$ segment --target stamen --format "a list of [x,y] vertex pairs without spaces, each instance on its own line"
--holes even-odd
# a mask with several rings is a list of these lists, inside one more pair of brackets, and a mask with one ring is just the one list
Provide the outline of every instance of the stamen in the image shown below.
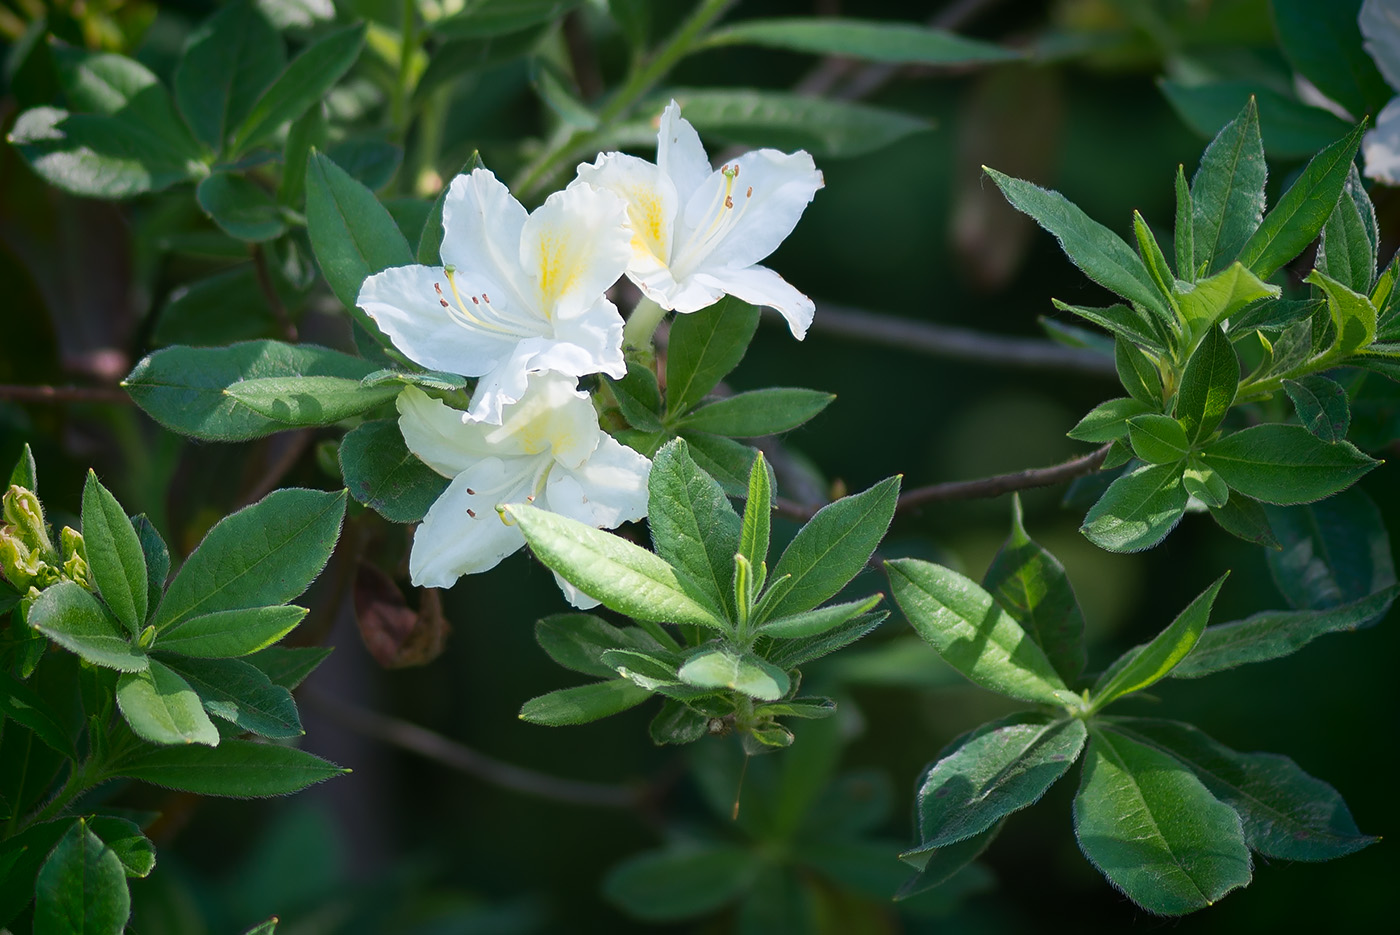
[[747,187],[746,198],[751,198],[753,194],[753,190],[752,186]]
[[440,305],[445,308],[450,308],[450,303],[444,299],[440,299]]
[[469,508],[466,511],[469,516],[474,519],[476,515],[475,511]]
[[469,495],[475,495],[475,491],[472,488],[468,487],[465,492]]
[[483,292],[482,295],[482,299],[489,305],[491,300],[490,300],[488,295]]
[[735,206],[731,195],[726,195],[724,202],[726,209],[731,209]]

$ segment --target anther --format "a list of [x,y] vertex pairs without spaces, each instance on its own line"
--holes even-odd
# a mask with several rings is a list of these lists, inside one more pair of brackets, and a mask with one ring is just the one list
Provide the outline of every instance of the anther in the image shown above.
[[444,299],[440,299],[440,305],[445,308],[449,308],[450,306],[448,302]]
[[472,301],[474,305],[479,305],[480,303],[478,297],[474,296],[472,296]]
[[440,283],[435,282],[434,286],[437,294],[442,295],[442,291]]
[[482,294],[482,298],[486,303],[490,304],[490,300],[488,295],[483,292]]
[[475,495],[475,491],[473,489],[468,487],[465,492],[469,495]]
[[475,511],[469,508],[466,511],[469,516],[474,519],[476,515]]
[[734,205],[732,197],[727,195],[725,198],[725,207],[728,209],[733,209]]
[[753,188],[751,186],[747,188],[746,197],[752,197],[753,192]]
[[527,497],[527,502],[531,503],[534,501],[535,497],[534,495],[530,495],[528,496]]

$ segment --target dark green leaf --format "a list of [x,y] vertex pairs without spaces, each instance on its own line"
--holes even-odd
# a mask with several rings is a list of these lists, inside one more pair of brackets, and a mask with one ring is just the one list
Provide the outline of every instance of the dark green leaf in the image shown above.
[[1246,541],[1272,550],[1279,548],[1279,543],[1271,527],[1269,519],[1260,503],[1241,494],[1232,494],[1223,506],[1211,509],[1211,515],[1222,529]]
[[1192,182],[1191,199],[1193,214],[1193,263],[1187,278],[1193,281],[1199,276],[1213,273],[1231,262],[1258,227],[1265,207],[1265,184],[1267,173],[1255,99],[1251,97],[1242,113],[1220,131],[1205,152]]
[[699,312],[677,316],[670,331],[667,361],[667,415],[671,417],[682,415],[707,395],[741,361],[757,327],[759,316],[756,308],[730,296],[726,296],[714,305]]
[[1308,431],[1323,441],[1329,443],[1343,440],[1349,428],[1351,416],[1349,402],[1345,389],[1335,382],[1322,375],[1312,375],[1299,380],[1284,380],[1284,388],[1292,401],[1300,421]]
[[1068,690],[1046,655],[1015,618],[1002,609],[984,589],[951,569],[914,559],[902,559],[886,562],[895,600],[920,636],[930,643],[949,664],[975,682],[991,690],[1022,700],[1058,706],[1077,706],[1080,698]]
[[919,866],[919,873],[907,881],[894,896],[895,901],[905,900],[947,883],[981,855],[1001,830],[1002,822],[978,834],[954,844],[928,852],[921,850],[910,853],[906,862]]
[[199,205],[222,230],[237,239],[249,242],[260,242],[275,239],[287,230],[280,208],[269,192],[244,176],[227,172],[216,172],[198,184],[196,195]]
[[1059,193],[1046,190],[1027,182],[1007,176],[984,166],[984,171],[990,175],[1013,206],[1030,216],[1056,237],[1067,256],[1090,278],[1112,291],[1165,318],[1169,316],[1168,308],[1141,259],[1124,241],[1106,227],[1093,220]]
[[43,591],[28,612],[27,622],[55,642],[93,664],[126,672],[136,672],[147,668],[148,660],[144,652],[131,644],[131,638],[92,595],[74,582],[62,581]]
[[252,0],[239,0],[223,7],[190,34],[174,73],[174,92],[181,114],[199,139],[216,152],[220,151],[234,128],[242,123],[254,103],[281,72],[285,64],[285,48],[281,38]]
[[40,869],[35,884],[34,932],[43,934],[78,933],[85,935],[120,935],[125,929],[130,911],[130,898],[123,866],[115,851],[89,830],[85,821],[80,819],[68,830]]
[[259,668],[237,659],[209,659],[165,658],[169,667],[179,673],[195,691],[204,707],[210,714],[232,723],[242,730],[273,739],[288,739],[304,734],[295,703],[288,689],[272,683]]
[[25,727],[56,752],[76,760],[75,739],[63,725],[66,718],[53,709],[51,703],[26,683],[15,678],[5,671],[0,671],[0,723],[7,719]]
[[1195,446],[1205,441],[1218,427],[1234,401],[1240,377],[1239,363],[1233,345],[1220,326],[1216,325],[1207,332],[1187,363],[1178,392],[1175,411],[1190,445]]
[[1303,609],[1323,609],[1351,603],[1397,583],[1387,531],[1377,507],[1365,493],[1356,488],[1315,504],[1286,509],[1268,508],[1268,518],[1284,547],[1266,555],[1275,585],[1292,607]]
[[737,846],[721,844],[698,844],[687,847],[644,852],[627,859],[612,869],[603,880],[603,892],[607,899],[640,919],[658,922],[686,919],[701,915],[729,902],[750,886],[762,865],[757,853]]
[[[174,288],[159,311],[152,342],[157,345],[187,344],[198,346],[212,346],[284,334],[284,326],[279,322],[259,284],[256,271],[252,263],[245,263],[211,276],[186,283]],[[270,270],[273,287],[285,306],[295,309],[302,297],[277,274]]]
[[116,854],[128,878],[144,878],[153,870],[156,862],[156,853],[154,845],[133,821],[109,815],[97,815],[87,820],[87,826],[102,842]]
[[170,558],[168,548],[163,539],[144,513],[131,518],[131,522],[137,534],[144,560],[147,577],[148,610],[147,616],[156,609],[163,593],[170,568]]
[[1140,349],[1119,336],[1115,339],[1114,350],[1115,365],[1120,381],[1131,397],[1157,412],[1163,406],[1163,389],[1160,375],[1156,363]]
[[733,613],[732,587],[735,555],[739,550],[741,522],[718,483],[700,470],[690,456],[684,439],[676,439],[663,446],[653,460],[649,481],[648,519],[657,555],[702,588],[712,606]]
[[1306,503],[1322,499],[1343,490],[1379,464],[1346,441],[1329,444],[1319,439],[1302,426],[1267,424],[1252,427],[1224,437],[1202,450],[1202,459],[1221,475],[1231,488],[1263,502],[1284,505]]
[[1309,157],[1348,131],[1348,122],[1327,110],[1302,103],[1295,97],[1283,94],[1263,80],[1214,81],[1209,83],[1189,86],[1175,81],[1159,79],[1158,85],[1186,124],[1203,137],[1212,137],[1234,118],[1249,99],[1256,99],[1259,113],[1265,151],[1272,157],[1280,159],[1301,159]]
[[638,686],[625,678],[614,678],[610,681],[589,683],[581,686],[553,691],[527,701],[520,710],[519,717],[528,722],[545,726],[561,726],[588,723],[632,708],[651,697],[653,692]]
[[686,428],[731,437],[756,437],[789,431],[806,422],[822,411],[835,397],[831,394],[805,389],[775,387],[742,393],[701,406],[681,419],[679,425]]
[[89,470],[82,497],[82,530],[91,574],[105,603],[133,637],[139,635],[147,615],[148,603],[148,584],[146,563],[137,531],[116,499],[97,479],[95,473]]
[[1020,501],[1018,497],[1013,500],[1012,529],[983,577],[982,585],[1003,609],[1013,617],[1045,652],[1048,659],[1067,684],[1073,684],[1082,672],[1086,662],[1084,639],[1084,619],[1064,567],[1057,558],[1029,537],[1024,527]]
[[621,380],[607,379],[623,415],[631,426],[642,431],[661,431],[663,426],[661,418],[662,404],[661,391],[655,374],[650,368],[631,360],[627,364],[627,376]]
[[1129,552],[1150,548],[1166,537],[1179,521],[1185,510],[1188,496],[1182,482],[1182,464],[1158,464],[1143,466],[1115,480],[1086,516],[1081,531],[1095,544],[1110,551]]
[[359,379],[329,376],[287,376],[249,379],[232,384],[223,391],[240,404],[261,415],[290,426],[305,427],[328,425],[365,412],[395,398],[402,387],[393,385],[366,388]]
[[482,38],[504,35],[527,29],[540,24],[557,20],[579,3],[579,0],[481,0],[461,13],[440,19],[433,26],[434,33],[451,38]]
[[244,661],[258,668],[275,684],[291,690],[297,688],[301,683],[333,650],[328,647],[287,647],[273,646],[244,658]]
[[78,823],[76,818],[61,818],[53,821],[37,823],[0,843],[0,925],[9,925],[16,916],[34,901],[36,875],[58,843]]
[[764,636],[783,639],[803,639],[821,635],[855,617],[870,612],[884,596],[877,594],[863,600],[828,606],[786,617],[766,620],[757,631]]
[[679,745],[691,743],[700,739],[708,733],[710,718],[676,699],[664,699],[662,708],[649,724],[649,736],[656,745]]
[[26,442],[20,456],[10,474],[8,484],[22,487],[37,494],[37,467],[30,444]]
[[156,629],[164,631],[188,617],[221,611],[281,604],[301,594],[324,567],[335,544],[345,508],[345,494],[291,488],[274,491],[259,502],[222,519],[211,530],[176,575],[155,618]]
[[791,670],[848,646],[871,632],[889,616],[888,611],[874,611],[857,617],[819,636],[800,640],[790,640],[777,644],[766,653],[768,660],[783,670]]
[[[502,64],[529,56],[551,31],[551,24],[543,23],[530,28],[500,36],[454,39],[444,42],[434,50],[414,89],[414,101],[425,101],[435,92],[465,77],[475,77]],[[426,265],[437,265],[440,261],[438,257],[427,258],[420,256],[420,262]]]
[[134,401],[154,419],[171,430],[202,439],[224,441],[246,440],[288,429],[287,424],[254,412],[225,391],[239,381],[273,377],[326,376],[359,380],[375,368],[370,362],[314,345],[291,345],[275,341],[248,341],[225,347],[173,347],[158,351],[141,360],[122,384]]
[[553,615],[539,620],[534,628],[537,642],[554,661],[565,668],[587,675],[610,679],[616,675],[614,668],[601,661],[602,653],[614,649],[629,649],[645,652],[661,651],[665,649],[640,628],[619,629],[591,614],[569,613]]
[[305,617],[307,610],[292,604],[234,609],[187,617],[161,632],[155,648],[178,655],[203,658],[227,658],[247,655],[265,648],[280,640]]
[[323,759],[293,748],[251,741],[226,739],[217,747],[190,746],[145,748],[128,755],[107,770],[107,776],[130,778],[167,788],[207,795],[240,798],[285,795],[346,772]]
[[960,65],[1001,62],[1018,59],[1022,54],[992,44],[962,37],[944,30],[903,23],[833,17],[811,18],[790,17],[779,19],[749,19],[713,32],[704,40],[707,46],[745,44],[787,49],[821,55],[831,55],[897,64]]
[[1160,915],[1179,915],[1211,905],[1233,889],[1249,884],[1252,874],[1239,814],[1215,798],[1193,773],[1173,757],[1120,735],[1092,728],[1082,779],[1073,810],[1077,838],[1085,855],[1117,887],[1137,905]]
[[[744,496],[747,489],[747,480],[759,458],[759,451],[749,446],[728,438],[703,432],[686,430],[682,435],[689,447],[689,452],[699,468],[715,479],[729,496]],[[771,472],[770,468],[765,464],[763,469]]]
[[1333,0],[1321,5],[1305,0],[1273,0],[1271,5],[1281,48],[1293,67],[1324,94],[1354,115],[1374,114],[1389,101],[1394,94],[1364,48],[1358,21],[1361,0]]
[[[331,160],[353,178],[371,190],[376,191],[386,186],[398,170],[403,158],[403,148],[387,141],[371,139],[348,139],[330,146],[326,153]],[[425,206],[425,216],[430,209]]]
[[1353,163],[1343,193],[1323,229],[1316,259],[1317,268],[1355,293],[1369,294],[1376,274],[1377,252],[1377,224],[1374,207],[1366,192],[1359,173]]
[[1387,613],[1397,594],[1397,586],[1393,585],[1368,597],[1340,606],[1320,610],[1265,611],[1241,620],[1209,627],[1204,632],[1192,653],[1170,674],[1177,678],[1197,678],[1246,664],[1266,661],[1292,654],[1318,637],[1337,632],[1349,632],[1376,622]]
[[448,479],[439,475],[407,449],[396,420],[379,420],[362,423],[346,435],[340,446],[338,456],[344,482],[356,500],[372,508],[392,522],[407,523],[419,522],[448,485]]
[[[416,248],[417,263],[435,266],[441,264],[440,249],[443,232],[442,220],[445,201],[450,189],[449,185],[443,185],[434,201]],[[478,151],[474,151],[457,174],[470,174],[475,168],[485,168]],[[442,53],[441,49],[432,59],[436,60]],[[389,262],[386,266],[397,265]]]

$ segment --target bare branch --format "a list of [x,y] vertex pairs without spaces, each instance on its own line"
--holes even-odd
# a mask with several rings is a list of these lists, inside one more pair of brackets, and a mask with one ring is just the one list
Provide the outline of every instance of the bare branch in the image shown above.
[[122,390],[114,387],[94,387],[31,385],[0,385],[0,399],[24,402],[57,403],[97,403],[131,405],[133,400]]
[[645,789],[562,779],[494,759],[446,737],[415,724],[375,712],[339,698],[333,698],[309,689],[302,689],[299,694],[303,701],[323,716],[356,733],[411,752],[487,782],[519,793],[571,804],[620,809],[641,808],[646,800]]

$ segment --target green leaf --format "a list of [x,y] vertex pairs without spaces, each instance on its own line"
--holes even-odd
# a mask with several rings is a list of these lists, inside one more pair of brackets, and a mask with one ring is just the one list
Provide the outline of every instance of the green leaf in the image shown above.
[[89,470],[82,497],[82,528],[90,570],[99,592],[108,607],[133,637],[139,635],[147,615],[148,603],[148,584],[146,563],[138,533],[117,500],[98,480],[94,472]]
[[1193,281],[1200,275],[1214,273],[1234,259],[1259,226],[1265,206],[1265,186],[1267,172],[1255,98],[1251,97],[1238,117],[1222,129],[1205,151],[1190,188],[1193,217],[1193,263],[1184,278]]
[[1312,375],[1299,380],[1283,380],[1284,388],[1293,403],[1300,421],[1308,431],[1323,441],[1330,443],[1344,440],[1349,428],[1351,417],[1349,402],[1345,388],[1323,375]]
[[436,34],[451,38],[486,38],[505,35],[527,29],[540,24],[557,20],[579,3],[579,0],[480,0],[461,13],[439,19],[432,27]]
[[1318,637],[1337,632],[1350,632],[1373,623],[1385,616],[1400,589],[1393,585],[1368,597],[1336,607],[1315,610],[1265,611],[1241,620],[1209,627],[1204,632],[1192,653],[1170,674],[1177,678],[1198,678],[1246,664],[1268,661],[1294,653]]
[[611,902],[639,919],[650,922],[674,921],[700,916],[733,900],[750,886],[762,867],[760,857],[752,850],[730,844],[693,844],[688,846],[636,854],[611,869],[603,881],[603,894]]
[[1219,578],[1180,613],[1173,622],[1149,643],[1131,650],[1109,667],[1093,688],[1090,701],[1092,710],[1098,711],[1120,698],[1148,687],[1170,674],[1189,654],[1206,628],[1215,599],[1229,572]]
[[1175,181],[1176,207],[1174,221],[1174,253],[1177,277],[1187,283],[1195,282],[1196,264],[1194,260],[1194,208],[1191,191],[1184,174],[1184,166],[1179,163]]
[[0,843],[0,925],[9,925],[34,899],[36,877],[42,866],[59,842],[71,828],[77,825],[77,819],[69,817],[35,824]]
[[708,733],[710,718],[682,702],[669,698],[664,701],[660,710],[649,724],[649,736],[656,745],[679,745],[691,743],[700,739]]
[[[434,202],[424,226],[416,250],[417,262],[424,265],[436,266],[441,264],[440,249],[443,232],[442,218],[446,198],[450,190],[450,185],[443,185]],[[470,174],[475,168],[485,168],[478,151],[474,151],[457,174]],[[446,51],[441,48],[433,57],[433,61],[437,61]]]
[[1095,544],[1110,551],[1123,552],[1139,551],[1154,546],[1169,534],[1184,513],[1189,496],[1181,482],[1182,464],[1146,465],[1116,479],[1087,514],[1081,532]]
[[661,418],[662,400],[660,388],[655,374],[650,368],[630,360],[627,364],[627,376],[621,380],[606,378],[623,415],[632,427],[645,431],[661,431],[663,427]]
[[306,427],[332,424],[367,411],[395,398],[402,387],[393,385],[365,388],[358,379],[328,376],[260,377],[232,384],[224,391],[227,395],[258,414],[290,426]]
[[1056,557],[1029,537],[1024,527],[1020,499],[1014,497],[1011,530],[983,577],[982,585],[1003,609],[1016,620],[1045,652],[1048,659],[1067,684],[1075,683],[1085,666],[1084,619],[1065,569]]
[[1316,259],[1317,269],[1354,292],[1365,294],[1370,292],[1376,275],[1377,253],[1377,222],[1374,208],[1354,163],[1348,177],[1344,191],[1323,229]]
[[120,935],[125,929],[130,912],[130,898],[123,866],[116,853],[91,831],[84,820],[79,819],[60,840],[39,871],[35,885],[34,933],[82,933],[88,935]]
[[148,660],[144,652],[131,644],[129,636],[92,595],[76,583],[66,580],[45,589],[29,610],[27,618],[29,624],[55,642],[93,664],[126,672],[135,672],[147,669]]
[[156,744],[203,744],[215,747],[220,741],[219,733],[207,716],[197,694],[181,676],[158,660],[151,659],[146,671],[123,673],[117,684],[116,699],[124,718],[137,736]]
[[1306,503],[1319,500],[1341,491],[1379,464],[1344,440],[1330,444],[1319,439],[1302,426],[1268,424],[1251,427],[1214,441],[1202,451],[1202,459],[1221,476],[1231,488],[1261,501],[1283,505]]
[[1169,416],[1158,414],[1146,414],[1129,419],[1129,438],[1135,454],[1144,461],[1156,464],[1177,464],[1189,454],[1191,443],[1180,422]]
[[358,381],[373,369],[371,362],[314,345],[292,345],[276,341],[247,341],[224,347],[172,347],[157,351],[140,361],[122,384],[136,404],[167,429],[201,439],[223,441],[246,440],[286,430],[288,425],[252,410],[225,391],[241,381],[275,377],[340,377]]
[[929,120],[874,106],[783,92],[742,89],[675,89],[641,106],[642,113],[659,113],[671,98],[680,104],[686,119],[704,136],[711,136],[732,144],[753,147],[771,147],[785,151],[804,149],[819,158],[848,158],[868,154],[933,127]]
[[252,105],[281,72],[287,55],[281,37],[252,0],[239,0],[221,8],[217,13],[199,25],[188,37],[174,73],[175,98],[183,117],[198,138],[216,152],[220,151],[234,128],[242,123]]
[[1078,706],[1079,698],[1069,691],[1040,646],[1032,639],[1025,629],[976,583],[947,568],[914,559],[902,559],[886,562],[895,599],[916,631],[939,652],[943,659],[971,680],[991,690],[1021,700],[1058,706]]
[[1238,114],[1243,103],[1254,97],[1257,102],[1265,150],[1272,158],[1292,160],[1308,158],[1348,130],[1349,123],[1327,110],[1302,103],[1295,96],[1282,94],[1266,80],[1213,81],[1207,84],[1189,85],[1159,78],[1159,87],[1186,124],[1203,137],[1212,137]]
[[[1269,519],[1260,503],[1241,494],[1229,495],[1227,502],[1218,507],[1212,507],[1211,512],[1212,517],[1222,529],[1246,541],[1273,550],[1279,549],[1280,545],[1271,527]],[[1192,467],[1205,467],[1196,459],[1192,460]],[[1212,476],[1218,479],[1219,475],[1211,471]]]
[[1180,293],[1177,301],[1183,317],[1197,336],[1212,326],[1230,318],[1261,299],[1277,299],[1281,293],[1280,287],[1264,282],[1238,262],[1233,263],[1206,279],[1202,279]]
[[[747,489],[747,480],[759,458],[759,453],[756,449],[729,438],[697,431],[686,430],[680,435],[688,444],[690,454],[699,468],[715,479],[729,496],[744,496]],[[764,470],[772,471],[765,463]]]
[[1183,485],[1187,493],[1215,511],[1225,506],[1229,500],[1230,492],[1228,486],[1220,476],[1197,457],[1193,456],[1189,459],[1182,476]]
[[1146,405],[1153,411],[1159,411],[1163,403],[1163,389],[1157,364],[1140,349],[1119,336],[1115,339],[1114,350],[1115,365],[1120,381],[1131,397]]
[[638,627],[620,629],[591,614],[577,613],[554,614],[538,621],[535,627],[536,641],[555,662],[567,669],[596,677],[610,679],[616,676],[614,668],[601,661],[602,653],[614,649],[631,649],[646,653],[661,651],[665,648]]
[[188,617],[168,627],[161,633],[155,646],[159,651],[200,658],[229,658],[247,655],[265,648],[279,641],[303,619],[308,610],[294,605],[241,608]]
[[362,423],[344,437],[338,452],[339,463],[345,483],[353,497],[392,522],[411,523],[420,521],[450,482],[431,469],[407,448],[396,420],[387,419]]
[[924,775],[915,794],[921,845],[904,856],[944,847],[975,836],[997,825],[1006,815],[1036,802],[1073,765],[1083,748],[1087,735],[1083,721],[1033,713],[1020,713],[986,724],[967,735]]
[[164,591],[170,568],[170,558],[168,548],[163,539],[144,513],[131,518],[131,523],[137,534],[146,570],[146,590],[149,605],[146,620],[158,604]]
[[[177,286],[159,311],[151,342],[157,345],[185,344],[199,346],[225,345],[236,341],[271,337],[285,333],[258,282],[258,273],[252,263],[243,263],[230,269]],[[294,311],[303,297],[277,273],[275,266],[269,270],[273,289],[289,310]]]
[[695,625],[720,630],[726,630],[721,608],[711,604],[703,588],[666,563],[663,559],[614,535],[560,515],[519,503],[505,507],[505,514],[518,523],[534,554],[547,566],[587,594],[616,611],[641,620]]
[[652,691],[642,688],[624,678],[614,678],[609,681],[591,683],[571,688],[556,690],[529,700],[520,708],[519,717],[524,721],[545,726],[561,726],[588,723],[633,708],[653,695]]
[[1262,279],[1266,279],[1305,249],[1320,233],[1342,193],[1365,128],[1364,121],[1347,136],[1329,146],[1315,156],[1241,249],[1237,259]]
[[331,654],[331,647],[287,647],[273,646],[244,658],[246,662],[256,667],[266,675],[272,683],[291,690],[296,688]]
[[674,568],[703,589],[710,605],[733,613],[732,587],[735,553],[739,551],[741,522],[718,483],[700,470],[690,456],[684,439],[676,439],[662,447],[653,460],[649,481],[648,518],[656,553]]
[[923,893],[947,883],[964,870],[983,853],[1000,831],[1003,823],[999,822],[989,829],[955,844],[927,852],[921,850],[907,853],[907,862],[919,867],[919,873],[905,882],[894,896],[895,901],[901,901]]
[[347,772],[320,758],[293,748],[251,741],[226,739],[217,747],[190,746],[145,748],[128,755],[106,770],[107,778],[124,777],[171,789],[215,796],[246,798],[291,794],[313,784]]
[[1377,312],[1367,296],[1356,293],[1315,268],[1305,280],[1320,287],[1326,296],[1329,313],[1336,332],[1333,347],[1338,354],[1350,354],[1367,346],[1374,340],[1377,327]]
[[714,305],[699,312],[677,316],[672,326],[667,351],[667,419],[684,414],[708,394],[742,359],[757,327],[760,315],[755,307],[726,295]]
[[276,930],[279,920],[274,917],[247,930],[243,935],[275,935]]
[[1317,503],[1285,509],[1269,508],[1267,514],[1283,548],[1266,554],[1273,581],[1290,606],[1301,609],[1323,609],[1349,604],[1397,583],[1386,526],[1376,505],[1358,488]]
[[1236,810],[1242,821],[1246,845],[1267,857],[1286,860],[1327,860],[1348,855],[1380,839],[1360,833],[1341,796],[1331,786],[1307,774],[1288,757],[1265,753],[1241,754],[1221,744],[1187,723],[1145,718],[1113,718],[1109,728],[1115,733],[1169,754],[1189,767],[1213,795]]
[[1143,260],[1153,281],[1162,295],[1170,303],[1175,292],[1174,277],[1165,256],[1145,220],[1138,211],[1134,211],[1134,232],[1139,254]]
[[1195,775],[1172,756],[1117,734],[1091,727],[1082,781],[1073,806],[1076,835],[1084,854],[1113,884],[1140,907],[1159,915],[1179,915],[1209,906],[1234,889],[1248,884],[1252,875],[1240,817],[1231,807],[1217,800]]
[[1136,416],[1155,411],[1152,407],[1136,399],[1124,397],[1109,400],[1098,405],[1080,420],[1067,436],[1077,440],[1095,443],[1103,443],[1128,436],[1128,420]]
[[296,706],[289,689],[273,683],[259,668],[237,659],[208,659],[166,658],[169,667],[181,675],[197,694],[205,710],[243,730],[274,739],[288,739],[304,734]]
[[5,671],[0,671],[0,723],[7,719],[26,728],[53,750],[71,759],[77,760],[75,739],[63,725],[66,718],[54,710],[50,702],[26,683],[15,678]]
[[1189,446],[1199,445],[1214,433],[1233,404],[1240,378],[1240,368],[1233,345],[1220,326],[1216,325],[1209,330],[1188,361],[1182,376],[1175,409]]
[[784,671],[757,657],[718,649],[703,652],[691,657],[677,672],[682,682],[702,688],[729,688],[760,700],[773,701],[786,695],[790,686],[789,678]]
[[860,615],[868,613],[883,599],[883,595],[877,594],[863,600],[828,606],[790,616],[765,621],[757,630],[762,636],[782,639],[803,639],[821,635]]
[[282,125],[297,119],[311,106],[321,101],[358,58],[365,38],[365,25],[361,23],[344,27],[327,34],[309,46],[291,61],[270,86],[259,96],[233,134],[228,147],[230,153],[238,155],[261,143],[276,132]]
[[328,283],[341,301],[372,334],[378,334],[377,329],[368,317],[356,312],[359,290],[365,278],[386,268],[409,265],[414,262],[412,251],[390,215],[369,189],[354,179],[324,154],[313,153],[307,165],[307,217],[308,231],[317,260]]
[[[402,147],[381,139],[346,139],[327,148],[327,156],[348,174],[371,190],[376,191],[385,187],[399,169],[403,156]],[[427,202],[416,202],[423,205],[423,218],[432,211]]]
[[1164,318],[1169,318],[1169,310],[1141,259],[1126,243],[1109,229],[1090,218],[1061,194],[1006,175],[984,166],[984,170],[996,183],[1013,206],[1033,219],[1056,237],[1068,258],[1095,282]]
[[903,23],[835,17],[809,18],[790,17],[778,19],[750,19],[712,32],[704,41],[705,47],[745,44],[896,64],[921,65],[968,65],[1009,61],[1023,57],[1021,53],[988,43],[966,38],[944,30]]
[[[1068,304],[1052,298],[1052,303],[1056,309],[1072,313],[1103,328],[1112,334],[1160,354],[1165,353],[1166,347],[1160,321],[1121,303],[1104,308],[1092,308]],[[1065,326],[1052,323],[1042,318],[1042,325],[1053,325],[1060,330],[1051,332],[1051,337],[1074,346],[1092,346],[1081,342],[1067,342],[1062,336]]]
[[[748,489],[742,521],[739,553],[743,555],[761,578],[766,574],[764,567],[770,543],[771,527],[771,482],[766,462],[760,453],[750,472]],[[760,579],[754,587],[761,589],[764,583]]]
[[217,172],[200,182],[196,190],[196,197],[200,206],[219,227],[231,236],[246,242],[260,242],[274,239],[282,235],[287,229],[281,210],[271,194],[245,176],[226,172]]
[[600,657],[602,663],[612,668],[614,674],[630,680],[641,687],[651,690],[668,689],[680,684],[677,672],[679,657],[673,653],[653,651],[638,651],[627,649],[605,650]]
[[679,426],[729,437],[749,438],[786,432],[803,424],[821,412],[835,399],[834,395],[813,390],[775,387],[741,393],[697,408],[680,420]]
[[119,859],[128,878],[144,878],[153,870],[156,862],[156,853],[154,845],[134,822],[119,817],[107,815],[97,815],[87,820],[87,826]]
[[1273,0],[1271,6],[1281,49],[1292,66],[1326,96],[1354,114],[1375,113],[1393,97],[1393,93],[1363,46],[1363,39],[1358,23],[1361,0],[1338,0],[1320,5],[1304,0]]
[[10,474],[8,484],[23,487],[37,494],[37,468],[31,447],[26,441],[20,456]]
[[283,604],[301,594],[324,567],[335,545],[345,508],[345,494],[291,488],[278,490],[252,505],[218,521],[187,560],[171,584],[154,620],[158,631],[164,631],[189,617],[222,611]]
[[887,531],[897,505],[900,475],[880,482],[862,493],[840,499],[822,508],[796,535],[780,557],[770,576],[773,581],[790,574],[791,584],[786,594],[767,608],[767,617],[784,617],[810,610],[834,596],[864,568]]

